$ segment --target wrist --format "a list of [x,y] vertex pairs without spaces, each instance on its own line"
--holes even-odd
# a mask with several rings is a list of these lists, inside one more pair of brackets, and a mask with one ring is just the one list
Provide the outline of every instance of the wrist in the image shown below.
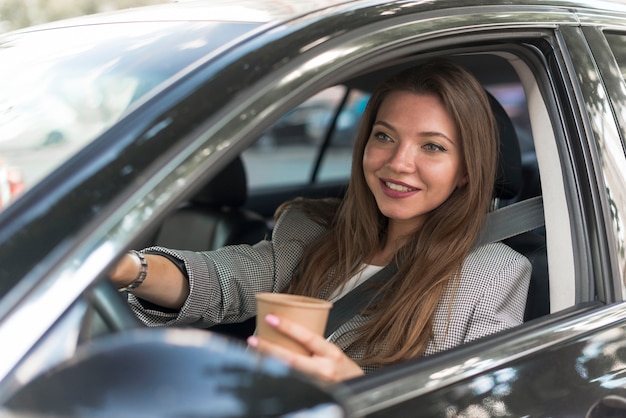
[[[133,271],[138,271],[135,275],[133,280],[124,286],[118,289],[119,292],[132,291],[141,285],[147,276],[148,268],[147,260],[143,254],[135,250],[131,250],[128,254],[133,260]],[[127,277],[133,273],[130,273]]]

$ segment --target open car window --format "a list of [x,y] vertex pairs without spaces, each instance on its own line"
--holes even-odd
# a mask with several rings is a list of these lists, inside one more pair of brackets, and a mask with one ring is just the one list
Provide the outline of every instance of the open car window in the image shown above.
[[275,187],[296,187],[314,183],[333,181],[347,182],[350,172],[352,148],[359,122],[369,96],[366,92],[356,89],[351,89],[344,85],[338,85],[322,90],[286,113],[259,137],[254,144],[241,155],[246,167],[249,188],[252,193]]

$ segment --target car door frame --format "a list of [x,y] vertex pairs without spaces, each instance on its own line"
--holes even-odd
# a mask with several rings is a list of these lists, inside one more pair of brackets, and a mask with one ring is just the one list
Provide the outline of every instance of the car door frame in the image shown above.
[[[609,207],[609,214],[606,218],[607,237],[613,238],[608,241],[616,258],[615,263],[617,272],[611,277],[605,277],[603,283],[597,283],[598,286],[610,287],[613,292],[606,292],[616,294],[616,300],[622,300],[626,291],[626,254],[624,240],[624,220],[626,216],[626,207],[624,203],[625,185],[622,177],[611,176],[610,168],[623,175],[626,171],[626,163],[623,157],[626,153],[626,83],[622,75],[613,50],[605,35],[606,31],[619,33],[626,38],[626,17],[610,16],[583,13],[578,15],[583,25],[582,29],[603,84],[603,92],[606,96],[610,109],[606,110],[605,115],[612,114],[617,126],[617,132],[612,133],[613,137],[618,136],[621,144],[621,154],[616,140],[602,148],[611,147],[611,152],[605,152],[602,159],[620,157],[612,166],[606,169],[604,180],[606,185],[607,203]],[[597,137],[601,137],[599,122],[596,121],[594,128]]]

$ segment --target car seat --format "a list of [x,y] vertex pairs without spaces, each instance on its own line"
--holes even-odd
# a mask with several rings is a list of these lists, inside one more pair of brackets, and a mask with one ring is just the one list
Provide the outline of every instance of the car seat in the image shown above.
[[[527,190],[541,190],[538,184],[528,184],[539,180],[538,170],[533,176],[527,175],[528,167],[523,166],[519,142],[515,128],[510,118],[504,109],[494,97],[489,94],[493,112],[495,116],[500,136],[500,157],[498,167],[498,174],[495,187],[495,198],[500,204],[526,198]],[[527,257],[533,266],[524,318],[527,321],[550,313],[549,285],[547,251],[545,237],[545,230],[541,228],[514,236],[503,241],[512,248]]]

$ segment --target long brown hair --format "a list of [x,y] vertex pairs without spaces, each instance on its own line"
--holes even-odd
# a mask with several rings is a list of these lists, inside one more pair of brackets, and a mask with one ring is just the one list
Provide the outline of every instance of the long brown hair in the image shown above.
[[315,219],[328,227],[328,231],[308,248],[288,289],[290,293],[324,297],[343,284],[361,268],[363,263],[384,245],[388,220],[379,210],[365,179],[363,171],[363,153],[379,108],[390,92],[401,90],[421,94],[436,94],[456,124],[460,137],[462,159],[467,175],[467,184],[456,189],[446,201],[431,212],[419,230],[414,232],[394,257],[399,271],[382,288],[382,296],[364,312],[370,320],[351,335],[351,342],[367,346],[364,358],[359,361],[360,365],[385,365],[422,355],[431,336],[434,312],[447,287],[454,285],[463,262],[477,238],[490,205],[497,167],[498,144],[496,126],[486,94],[479,82],[463,68],[449,61],[436,60],[402,72],[382,83],[373,93],[364,113],[354,147],[350,182],[344,198],[341,202],[302,200],[287,203],[299,205]]

